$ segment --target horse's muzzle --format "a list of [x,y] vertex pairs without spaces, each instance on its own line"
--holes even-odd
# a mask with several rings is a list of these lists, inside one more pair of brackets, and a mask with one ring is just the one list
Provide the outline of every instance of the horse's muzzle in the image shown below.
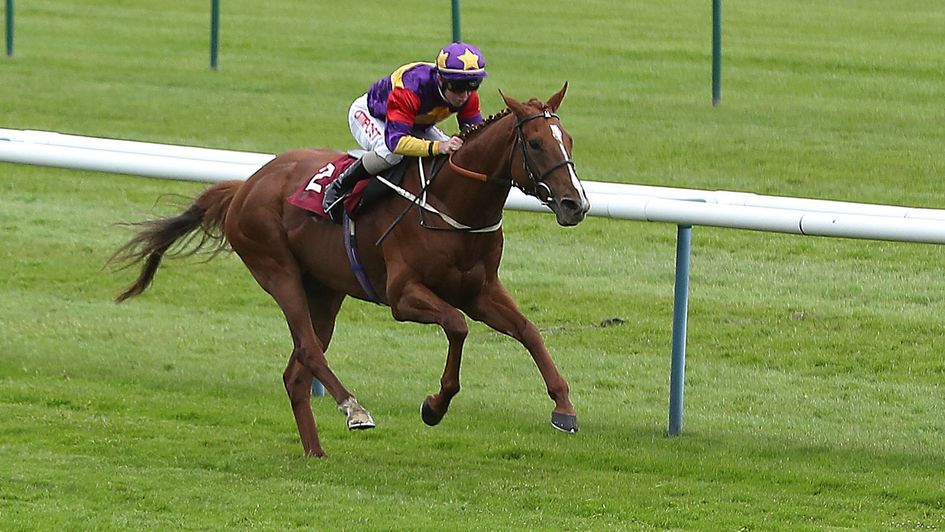
[[573,226],[578,224],[585,218],[590,206],[588,202],[569,198],[563,198],[563,199],[552,202],[551,206],[556,216],[557,223],[562,226]]

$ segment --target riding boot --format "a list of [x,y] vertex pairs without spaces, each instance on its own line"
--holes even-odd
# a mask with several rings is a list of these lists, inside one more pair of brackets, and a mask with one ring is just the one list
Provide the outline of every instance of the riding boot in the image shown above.
[[362,159],[359,159],[350,166],[336,179],[325,189],[323,200],[323,208],[326,214],[334,223],[340,223],[343,212],[343,201],[346,195],[355,188],[356,183],[372,176],[365,168]]

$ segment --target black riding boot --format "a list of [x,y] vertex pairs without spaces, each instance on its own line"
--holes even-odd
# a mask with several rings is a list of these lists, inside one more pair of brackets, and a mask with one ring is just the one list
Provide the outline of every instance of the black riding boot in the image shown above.
[[333,222],[340,223],[343,211],[343,200],[346,194],[355,188],[356,183],[371,176],[364,167],[361,159],[359,159],[350,166],[335,180],[325,189],[323,200],[323,208],[325,212]]

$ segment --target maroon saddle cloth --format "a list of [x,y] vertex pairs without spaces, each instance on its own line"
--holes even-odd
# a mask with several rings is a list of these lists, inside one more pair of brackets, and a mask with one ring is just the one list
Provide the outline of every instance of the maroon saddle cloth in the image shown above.
[[[357,159],[347,154],[345,154],[319,168],[310,179],[286,200],[291,204],[309,212],[316,217],[322,219],[328,219],[323,207],[324,192],[328,185],[344,172],[347,168],[353,164]],[[356,184],[354,188],[344,199],[344,207],[349,216],[353,217],[358,208],[364,190],[368,185],[369,180],[362,180]]]
[[[358,159],[349,154],[345,154],[318,169],[311,178],[307,181],[294,193],[286,200],[291,204],[308,212],[317,219],[328,219],[323,208],[324,193],[329,184],[333,181]],[[347,194],[343,202],[344,208],[349,218],[356,219],[358,214],[366,211],[372,205],[381,199],[391,194],[391,189],[375,178],[360,180],[351,191]],[[388,182],[395,185],[401,185],[405,174],[407,157],[393,167],[380,173]]]

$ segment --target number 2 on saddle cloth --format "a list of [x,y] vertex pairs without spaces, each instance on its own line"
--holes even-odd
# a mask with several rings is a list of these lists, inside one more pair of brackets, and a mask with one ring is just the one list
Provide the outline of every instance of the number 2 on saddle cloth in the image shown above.
[[[319,168],[310,179],[291,196],[286,200],[291,204],[311,213],[315,217],[321,219],[328,219],[323,207],[322,202],[325,190],[331,182],[343,173],[345,169],[352,165],[357,160],[349,155],[345,154]],[[356,184],[355,188],[344,201],[345,210],[350,214],[356,209],[362,193],[367,184],[367,179]]]
[[[309,180],[287,199],[289,203],[308,212],[315,218],[328,220],[322,204],[325,188],[358,159],[348,154],[345,154],[319,168]],[[348,193],[344,201],[344,208],[350,218],[354,218],[358,210],[372,203],[381,197],[390,193],[390,189],[372,179],[366,179],[356,183],[354,189]],[[399,185],[403,178],[405,166],[404,161],[383,173],[388,181]]]

